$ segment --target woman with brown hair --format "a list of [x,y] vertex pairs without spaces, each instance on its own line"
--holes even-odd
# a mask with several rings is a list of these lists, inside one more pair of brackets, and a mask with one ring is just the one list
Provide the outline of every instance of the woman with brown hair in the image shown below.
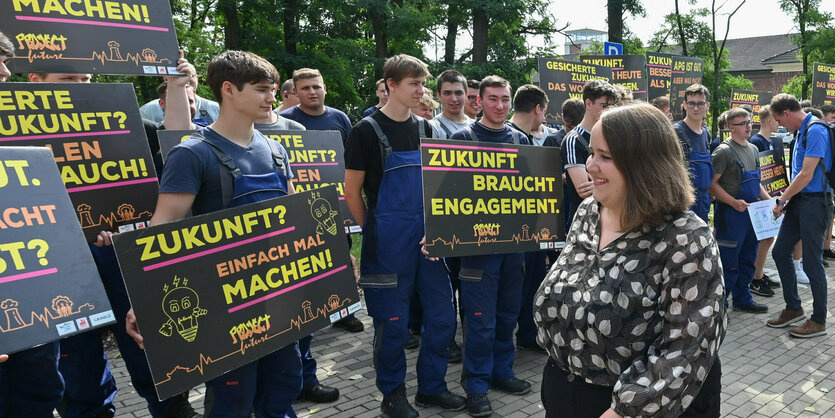
[[548,417],[694,416],[718,418],[721,370],[717,355],[726,327],[723,280],[717,245],[708,226],[688,208],[693,200],[693,192],[674,130],[663,112],[647,104],[630,104],[607,111],[592,129],[587,169],[594,182],[594,193],[580,205],[562,253],[534,298],[534,318],[538,326],[538,343],[550,354],[542,382],[542,400]]

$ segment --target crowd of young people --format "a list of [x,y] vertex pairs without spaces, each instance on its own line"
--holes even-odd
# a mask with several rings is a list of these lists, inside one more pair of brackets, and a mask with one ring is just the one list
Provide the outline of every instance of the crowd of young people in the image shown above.
[[[345,198],[351,213],[363,228],[362,260],[358,278],[374,328],[373,362],[384,417],[418,417],[406,395],[406,347],[419,340],[416,406],[466,411],[473,416],[491,415],[490,389],[521,396],[531,391],[530,383],[514,376],[513,363],[517,348],[548,353],[553,360],[545,369],[557,367],[572,376],[589,367],[620,370],[593,357],[567,357],[559,348],[567,343],[542,324],[543,313],[535,313],[535,295],[564,285],[565,275],[542,284],[549,267],[559,259],[555,252],[509,253],[439,260],[426,258],[419,145],[423,137],[561,148],[565,188],[566,231],[574,234],[573,216],[588,217],[590,196],[599,202],[610,185],[599,156],[619,147],[595,138],[608,108],[634,106],[628,93],[599,79],[586,82],[581,98],[560,103],[566,129],[556,130],[545,125],[548,97],[538,86],[524,85],[514,92],[508,81],[495,75],[472,81],[456,70],[443,71],[435,80],[442,111],[425,85],[431,75],[425,62],[404,54],[387,59],[375,93],[379,99],[353,127],[345,113],[324,105],[327,89],[320,71],[302,67],[283,83],[273,64],[249,52],[227,51],[210,61],[205,79],[217,101],[196,96],[197,72],[182,58],[177,67],[184,77],[170,77],[158,91],[160,98],[142,106],[151,149],[157,152],[156,129],[195,129],[198,133],[172,150],[161,170],[160,193],[151,225],[293,193],[292,172],[284,147],[265,138],[257,129],[339,130],[346,151]],[[682,167],[687,167],[693,197],[668,206],[674,213],[683,201],[707,225],[711,206],[726,290],[736,310],[759,313],[768,309],[752,300],[751,292],[762,295],[778,284],[761,274],[769,242],[757,242],[746,213],[749,203],[769,198],[759,183],[757,151],[779,124],[798,133],[793,147],[792,184],[777,201],[773,215],[787,214],[773,251],[787,307],[767,325],[782,328],[805,319],[797,291],[798,276],[791,257],[796,245],[803,245],[803,268],[811,285],[815,303],[810,321],[789,331],[794,336],[809,337],[825,334],[826,284],[822,261],[823,233],[832,219],[832,196],[822,174],[832,166],[828,137],[819,124],[807,128],[815,117],[806,113],[794,97],[781,94],[760,112],[762,135],[751,137],[751,113],[734,108],[722,116],[732,135],[712,150],[704,118],[710,107],[708,89],[696,84],[685,90],[685,119],[666,126],[678,137]],[[55,408],[63,417],[113,416],[117,390],[97,333],[88,333],[0,358],[0,416],[51,416]],[[263,358],[206,383],[205,416],[250,417],[294,416],[293,401],[335,402],[340,392],[317,381],[310,335]],[[112,329],[137,391],[154,417],[196,417],[186,393],[161,401],[156,398],[142,343],[106,230],[90,248],[119,321]],[[724,309],[713,308],[709,316],[717,346],[691,359],[703,371],[694,382],[714,377],[714,358],[723,330]],[[230,199],[223,196],[217,183],[225,167],[218,155],[228,156],[243,173]],[[447,364],[463,358],[462,396],[449,390],[446,383]],[[661,98],[652,101],[663,113],[635,107],[636,118],[657,125],[659,115],[670,117],[670,102]],[[28,76],[31,82],[90,82],[90,74],[34,74]],[[0,35],[0,82],[10,75],[5,63],[15,51],[9,41]],[[619,394],[607,415],[620,415],[639,404]],[[363,323],[352,316],[334,325],[350,332],[363,332]],[[647,295],[657,314],[672,307],[656,295]],[[264,175],[272,179],[268,190],[246,178]],[[463,329],[463,348],[454,340],[459,316]],[[650,415],[657,411],[642,398],[639,406]],[[713,416],[713,401],[706,401],[708,412],[698,416]],[[692,397],[675,405],[683,412]],[[589,342],[571,340],[572,350]],[[561,320],[548,309],[547,316],[565,326]],[[646,352],[634,342],[629,351]],[[283,103],[276,107],[278,91]]]

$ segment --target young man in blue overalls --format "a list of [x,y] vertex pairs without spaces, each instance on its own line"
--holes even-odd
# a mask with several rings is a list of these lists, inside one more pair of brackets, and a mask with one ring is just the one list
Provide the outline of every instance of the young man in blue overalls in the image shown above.
[[688,162],[688,166],[695,191],[695,200],[690,209],[707,223],[709,222],[708,214],[710,210],[710,197],[708,190],[713,180],[713,171],[710,153],[708,149],[710,142],[710,135],[706,127],[702,126],[702,121],[710,107],[709,98],[709,91],[702,84],[694,84],[685,89],[685,104],[686,115],[684,120],[675,123],[674,127],[679,139],[684,155]]
[[733,310],[755,313],[767,313],[767,306],[754,302],[749,287],[754,275],[758,243],[747,209],[750,203],[760,200],[769,200],[769,196],[760,183],[757,147],[747,141],[751,130],[751,118],[748,112],[740,108],[733,108],[726,113],[726,121],[731,131],[731,137],[719,145],[711,155],[715,172],[710,190],[717,200],[714,218],[716,229],[716,238],[719,244],[724,276],[726,295],[733,295]]
[[[487,394],[490,387],[512,394],[522,395],[530,391],[530,383],[516,378],[512,368],[515,354],[513,335],[520,309],[524,276],[523,270],[524,252],[461,257],[461,305],[465,319],[463,385],[468,395],[467,402],[468,413],[473,416],[485,416],[493,413]],[[529,144],[525,134],[506,125],[506,119],[511,107],[511,91],[509,82],[497,76],[488,76],[480,82],[479,101],[483,110],[483,117],[466,128],[453,134],[450,139],[500,143]]]
[[[283,147],[253,129],[254,122],[268,116],[276,100],[274,93],[280,78],[274,66],[264,59],[252,53],[237,51],[226,51],[213,59],[207,67],[207,82],[221,106],[220,115],[216,121],[170,151],[162,178],[157,206],[151,224],[156,225],[185,218],[190,210],[195,216],[293,193],[288,156]],[[254,410],[256,417],[296,417],[292,405],[302,389],[301,361],[298,344],[294,343],[240,368],[231,371],[206,383],[205,412],[206,417],[215,416],[249,418]],[[128,315],[128,331],[141,346],[142,338],[138,333],[132,311]],[[175,91],[169,86],[169,102]],[[185,102],[181,100],[168,105]]]
[[[408,402],[404,383],[407,368],[404,348],[409,335],[408,326],[410,297],[416,289],[424,313],[423,322],[424,330],[417,363],[418,392],[415,399],[418,406],[435,405],[448,410],[459,410],[465,407],[465,399],[448,391],[445,380],[447,365],[447,348],[453,336],[455,321],[450,280],[442,263],[429,261],[421,253],[421,241],[424,236],[420,138],[431,134],[432,130],[428,122],[410,113],[409,109],[420,103],[426,78],[430,75],[426,63],[407,55],[398,55],[387,60],[384,66],[384,78],[390,99],[380,110],[363,119],[353,127],[346,145],[345,198],[350,210],[363,228],[363,241],[360,284],[364,289],[367,306],[375,327],[373,363],[377,374],[376,383],[383,395],[381,410],[386,417],[418,417],[417,413]],[[364,188],[368,201],[367,207],[360,194]]]

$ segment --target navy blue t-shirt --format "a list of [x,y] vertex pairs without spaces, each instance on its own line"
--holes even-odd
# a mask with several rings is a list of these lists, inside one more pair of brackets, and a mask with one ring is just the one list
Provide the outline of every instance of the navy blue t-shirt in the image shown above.
[[349,119],[345,113],[336,109],[326,106],[323,114],[316,116],[310,115],[301,110],[297,105],[279,113],[282,116],[300,123],[308,130],[336,130],[341,133],[343,144],[347,141],[349,135],[352,127]]
[[[223,168],[209,145],[203,144],[201,140],[192,137],[174,147],[168,154],[160,185],[160,193],[187,193],[196,195],[192,210],[194,216],[223,209],[223,201],[221,188],[220,175],[229,175],[227,169]],[[248,147],[242,147],[228,140],[210,128],[202,128],[197,130],[209,141],[231,156],[242,174],[265,174],[275,171],[271,148],[267,142],[269,140],[256,130]],[[289,157],[284,147],[276,143],[279,150],[284,156],[286,162],[283,174],[290,180],[293,176],[289,163]]]
[[708,153],[709,151],[710,138],[709,133],[705,127],[701,127],[701,132],[697,133],[691,130],[689,126],[688,127],[684,120],[674,123],[674,127],[678,135],[680,136],[682,132],[686,138],[679,138],[679,141],[686,140],[689,145],[689,148],[684,148],[686,154],[684,156],[685,158],[689,158],[689,151],[703,152]]
[[375,105],[370,107],[363,112],[363,117],[369,116],[370,115],[376,111],[380,109]]
[[756,146],[757,146],[759,152],[768,151],[770,148],[770,141],[760,134],[758,133],[752,136],[747,140]]
[[[475,134],[477,139],[482,142],[505,143],[513,144],[514,140],[512,132],[516,130],[505,124],[502,129],[498,130],[487,127],[478,122],[474,122],[470,126]],[[458,140],[473,140],[465,128],[452,134],[449,139]],[[522,131],[517,131],[520,138],[519,143],[523,145],[531,145],[527,137]]]

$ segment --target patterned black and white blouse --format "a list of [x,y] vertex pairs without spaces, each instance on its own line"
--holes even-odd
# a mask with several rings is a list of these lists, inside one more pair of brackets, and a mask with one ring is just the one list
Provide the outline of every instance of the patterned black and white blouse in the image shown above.
[[579,207],[561,255],[541,285],[534,300],[534,319],[538,326],[538,342],[562,369],[579,376],[589,383],[613,387],[612,409],[623,416],[678,416],[688,407],[697,394],[717,354],[727,326],[722,269],[716,242],[706,224],[690,210],[676,217],[669,216],[666,223],[654,229],[647,227],[625,233],[599,251],[599,203],[589,197]]

